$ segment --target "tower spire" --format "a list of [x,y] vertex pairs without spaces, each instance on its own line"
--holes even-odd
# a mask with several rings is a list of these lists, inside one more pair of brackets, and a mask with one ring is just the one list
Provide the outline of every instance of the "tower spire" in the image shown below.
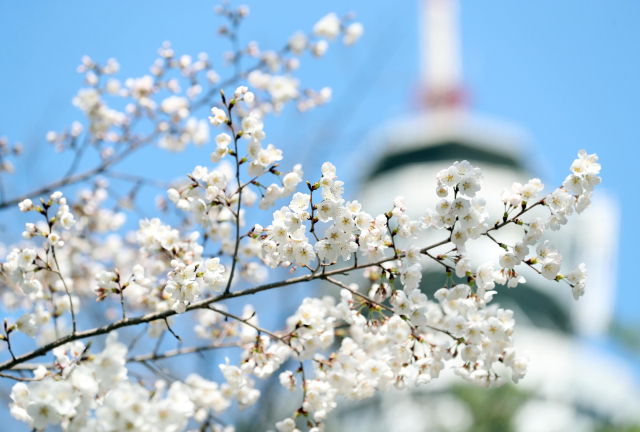
[[461,62],[459,28],[459,5],[458,0],[421,0],[421,75],[422,87],[425,92],[427,105],[432,109],[439,110],[463,107],[462,69]]

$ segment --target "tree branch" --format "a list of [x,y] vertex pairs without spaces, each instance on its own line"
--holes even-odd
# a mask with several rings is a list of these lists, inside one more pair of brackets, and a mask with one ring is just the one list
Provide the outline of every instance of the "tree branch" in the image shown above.
[[[104,334],[120,328],[146,323],[176,315],[176,311],[168,310],[156,312],[133,318],[122,319],[107,325],[89,330],[79,332],[65,336],[39,348],[10,360],[0,363],[0,371],[11,369],[16,365],[44,355],[55,348],[74,341]],[[260,292],[291,285],[340,274],[344,274],[351,271],[373,266],[377,266],[387,262],[395,260],[405,255],[401,254],[397,257],[389,257],[373,263],[358,264],[349,267],[330,270],[323,273],[316,272],[306,275],[292,278],[234,292],[223,292],[222,294],[195,302],[187,306],[186,311],[206,308],[211,304],[228,299],[252,295]],[[421,249],[426,251],[449,242],[447,239]]]

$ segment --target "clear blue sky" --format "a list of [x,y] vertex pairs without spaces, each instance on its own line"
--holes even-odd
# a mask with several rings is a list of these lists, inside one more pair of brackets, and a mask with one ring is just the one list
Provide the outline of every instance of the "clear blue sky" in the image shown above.
[[[462,34],[465,82],[471,91],[474,110],[512,121],[527,130],[546,161],[545,173],[554,185],[562,182],[577,150],[584,148],[601,156],[603,185],[619,198],[622,210],[617,313],[627,323],[639,323],[640,295],[636,281],[638,230],[632,216],[640,210],[636,198],[623,200],[624,187],[636,184],[635,165],[640,158],[640,60],[637,49],[640,36],[640,2],[629,0],[544,0],[530,1],[492,0],[462,0]],[[0,135],[25,144],[27,153],[16,163],[19,173],[6,181],[8,196],[31,189],[37,182],[57,179],[69,165],[69,155],[56,155],[43,139],[47,130],[62,130],[81,115],[70,103],[83,79],[74,71],[85,53],[100,62],[114,56],[123,65],[119,77],[146,75],[162,41],[170,40],[177,52],[194,55],[205,50],[219,66],[221,53],[229,46],[214,34],[221,20],[213,14],[213,1],[110,0],[101,2],[77,0],[56,1],[0,2]],[[307,167],[315,167],[311,145],[328,154],[321,160],[334,160],[342,172],[357,170],[357,165],[348,166],[336,155],[344,149],[365,149],[365,134],[386,119],[416,110],[419,66],[417,1],[328,0],[320,1],[250,0],[251,16],[240,38],[245,42],[258,39],[262,48],[279,48],[296,29],[309,30],[318,18],[331,11],[341,14],[354,10],[366,29],[361,43],[349,49],[332,45],[324,61],[305,58],[299,75],[305,85],[314,89],[327,85],[334,89],[334,103],[304,116],[290,110],[266,124],[270,141],[285,149],[286,166],[303,158]],[[178,156],[149,152],[122,165],[121,170],[134,169],[145,176],[165,179],[182,175],[198,164],[208,164],[210,148],[192,149]],[[4,212],[0,224],[4,230],[18,215]],[[154,191],[147,191],[143,197],[151,214]],[[6,232],[0,231],[0,242],[16,239]]]
[[[578,148],[599,153],[603,166],[603,184],[621,199],[622,214],[617,312],[624,321],[637,322],[640,294],[636,288],[634,272],[638,231],[632,218],[639,208],[636,200],[622,200],[623,190],[637,176],[628,165],[638,160],[640,133],[640,60],[636,52],[640,35],[640,3],[633,1],[611,1],[581,0],[521,2],[488,0],[482,2],[462,0],[462,34],[465,82],[471,91],[474,110],[508,119],[526,129],[547,163],[546,172],[555,185],[561,183]],[[81,115],[69,102],[82,83],[82,77],[74,71],[85,53],[100,62],[114,56],[122,65],[120,77],[142,76],[156,57],[155,52],[163,40],[171,40],[177,53],[209,52],[214,62],[220,64],[220,53],[229,47],[214,34],[220,22],[213,12],[214,1],[125,1],[94,2],[72,1],[43,1],[1,2],[0,12],[0,134],[24,143],[28,152],[16,163],[21,172],[6,181],[9,195],[27,190],[35,181],[55,179],[69,162],[68,155],[56,156],[43,140],[46,130],[61,130]],[[340,1],[306,2],[277,0],[248,2],[252,13],[241,37],[244,42],[258,38],[263,48],[279,48],[296,29],[309,29],[318,18],[331,10],[341,14],[354,10],[367,29],[361,43],[349,49],[332,45],[325,60],[305,59],[299,76],[309,88],[334,87],[334,104],[303,116],[290,110],[267,125],[271,141],[313,164],[309,145],[318,145],[334,159],[338,149],[362,147],[365,134],[385,119],[415,110],[418,75],[418,22],[416,1]],[[154,154],[154,159],[141,157],[123,165],[123,169],[137,169],[141,174],[158,178],[182,175],[198,163],[207,164],[209,148],[188,151],[178,157]],[[147,194],[149,204],[156,191]]]

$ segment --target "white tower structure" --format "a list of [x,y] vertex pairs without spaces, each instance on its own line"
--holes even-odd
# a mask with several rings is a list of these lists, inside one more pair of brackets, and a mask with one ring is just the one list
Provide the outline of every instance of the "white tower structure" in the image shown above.
[[421,58],[421,78],[423,88],[428,90],[428,100],[431,106],[438,109],[461,107],[462,97],[462,66],[458,24],[458,2],[446,0],[434,0],[425,3],[421,10],[421,50],[423,54]]
[[[373,213],[383,213],[398,191],[403,191],[409,209],[434,208],[438,198],[435,193],[435,173],[457,160],[467,160],[483,169],[485,181],[481,195],[487,199],[489,212],[497,221],[502,213],[499,193],[514,182],[524,183],[536,175],[536,163],[532,160],[528,136],[523,130],[505,121],[474,113],[469,109],[462,79],[462,66],[459,33],[459,4],[457,0],[421,0],[421,81],[423,89],[424,109],[412,117],[392,121],[373,133],[367,144],[378,152],[378,158],[369,166],[363,179],[361,196]],[[503,304],[522,312],[520,316],[535,326],[560,330],[566,333],[579,332],[591,336],[602,336],[608,328],[614,303],[618,225],[614,201],[600,190],[591,209],[554,234],[554,243],[563,251],[565,271],[582,262],[589,263],[588,296],[584,296],[578,304],[564,287],[539,277],[527,268],[522,273],[529,282],[526,287],[500,292]],[[426,282],[442,272],[436,263],[425,261]],[[492,248],[488,239],[481,249]],[[546,193],[558,186],[547,184]],[[442,283],[441,277],[436,277],[437,286]],[[470,249],[471,259],[478,252]],[[589,233],[588,248],[585,233]],[[476,262],[484,259],[476,255]],[[512,235],[522,235],[514,230]],[[520,240],[513,236],[513,243]]]

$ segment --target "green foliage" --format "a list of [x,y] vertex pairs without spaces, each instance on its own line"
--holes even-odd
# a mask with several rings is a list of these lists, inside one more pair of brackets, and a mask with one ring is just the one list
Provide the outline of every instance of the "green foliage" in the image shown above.
[[485,389],[473,386],[464,385],[452,387],[452,393],[461,400],[465,404],[472,414],[474,421],[469,430],[475,432],[514,432],[512,420],[519,407],[526,402],[529,397],[527,394],[514,386],[508,385],[498,388]]

